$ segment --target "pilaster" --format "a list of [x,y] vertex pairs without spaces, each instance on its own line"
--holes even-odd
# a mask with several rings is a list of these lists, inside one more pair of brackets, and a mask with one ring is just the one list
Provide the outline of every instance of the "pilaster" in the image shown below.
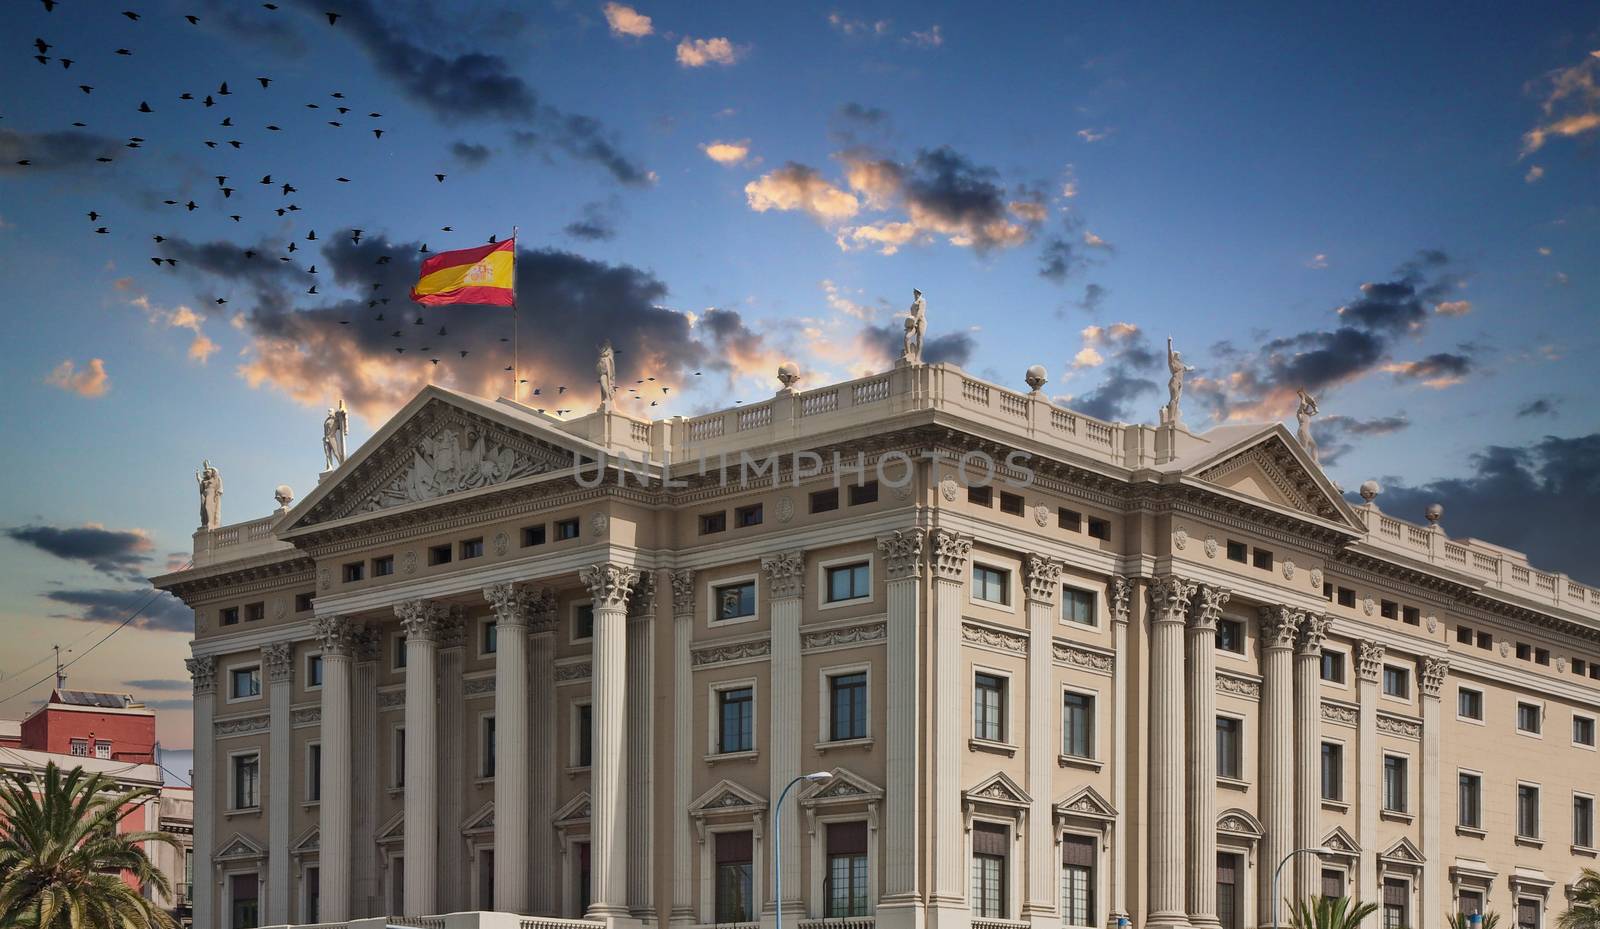
[[627,691],[626,668],[626,626],[628,598],[640,574],[634,567],[613,563],[600,563],[580,569],[580,578],[590,591],[595,612],[592,655],[593,695],[592,699],[593,739],[591,778],[591,902],[587,916],[611,924],[627,917],[627,806],[623,791],[627,767],[625,720]]
[[[800,774],[800,663],[800,622],[806,558],[802,550],[764,556],[761,561],[770,601],[771,629],[769,723],[769,795],[775,804],[791,781]],[[778,901],[776,887],[763,895],[768,907],[782,906],[786,914],[797,920],[803,917],[802,900],[800,838],[797,803],[791,803],[774,812],[773,854],[782,862],[783,899]]]
[[[1320,794],[1321,708],[1320,688],[1322,644],[1332,622],[1331,616],[1306,613],[1300,625],[1294,662],[1295,834],[1297,848],[1312,848],[1320,845],[1321,837],[1318,833],[1321,802]],[[1302,854],[1294,863],[1294,900],[1304,900],[1320,894],[1320,858]]]
[[294,663],[294,651],[291,642],[282,641],[265,644],[260,651],[268,683],[269,725],[266,802],[268,825],[268,848],[265,916],[268,924],[286,924],[290,922],[290,819],[295,803],[292,793],[292,733],[290,717]]
[[[1357,682],[1359,709],[1355,778],[1359,785],[1357,841],[1360,847],[1359,876],[1359,899],[1372,901],[1378,900],[1378,853],[1379,789],[1382,773],[1376,726],[1379,682],[1386,647],[1381,643],[1365,639],[1357,644]],[[1368,929],[1374,929],[1380,922],[1375,913],[1362,923]]]
[[444,605],[424,600],[402,602],[393,607],[406,635],[404,789],[404,916],[419,916],[439,913],[439,792],[438,787],[439,729],[437,667],[439,626],[448,611]]
[[1424,657],[1419,664],[1418,675],[1422,723],[1422,755],[1419,782],[1422,786],[1421,825],[1422,854],[1423,858],[1420,899],[1421,917],[1416,924],[1422,925],[1443,920],[1445,910],[1440,898],[1446,875],[1443,867],[1441,833],[1442,817],[1441,786],[1443,774],[1440,767],[1441,689],[1449,668],[1448,660],[1441,657]]
[[1184,630],[1196,584],[1173,575],[1156,577],[1149,590],[1151,622],[1149,771],[1150,913],[1145,924],[1154,927],[1186,927],[1186,751],[1184,675]]
[[210,655],[185,659],[186,667],[192,678],[194,698],[194,755],[191,779],[194,789],[194,816],[192,910],[195,925],[216,925],[215,896],[216,881],[213,872],[211,857],[215,842],[215,825],[218,811],[217,798],[218,773],[216,769],[214,720],[215,710],[215,658]]
[[1231,597],[1230,591],[1213,585],[1198,585],[1190,607],[1187,632],[1188,667],[1187,686],[1188,720],[1187,905],[1190,922],[1194,927],[1219,927],[1217,912],[1216,863],[1217,854],[1216,827],[1217,754],[1216,749],[1216,632],[1222,609]]
[[[1305,613],[1286,606],[1262,606],[1259,611],[1263,678],[1259,751],[1261,771],[1261,819],[1264,831],[1257,871],[1259,883],[1258,922],[1264,926],[1272,925],[1274,910],[1274,876],[1279,863],[1294,847],[1293,649]],[[1287,919],[1288,905],[1276,908],[1281,921]],[[1292,893],[1292,881],[1284,890],[1285,898]]]
[[694,723],[691,648],[695,610],[695,576],[692,568],[672,572],[674,649],[673,654],[674,761],[673,790],[673,888],[670,924],[678,929],[695,925],[693,874],[694,830],[688,809],[694,798],[693,785],[694,758],[693,745]]
[[1134,711],[1127,694],[1130,678],[1128,672],[1128,633],[1131,617],[1133,585],[1128,577],[1114,574],[1108,587],[1108,600],[1111,616],[1113,644],[1112,691],[1111,801],[1116,815],[1110,854],[1110,878],[1111,896],[1107,922],[1108,927],[1116,926],[1120,918],[1128,916],[1127,893],[1127,866],[1129,853],[1134,844],[1127,825],[1127,785],[1132,773],[1128,764],[1128,715]]
[[[880,929],[916,929],[924,923],[918,869],[920,842],[917,799],[920,761],[918,743],[920,692],[919,670],[920,650],[918,635],[923,552],[926,532],[913,526],[877,537],[886,579],[887,666],[885,695],[887,714],[883,893],[877,913]],[[952,798],[959,804],[959,788],[951,784]],[[936,694],[958,689],[951,686],[934,688]],[[955,618],[957,634],[952,643],[959,643],[959,616]],[[960,829],[958,805],[955,828]],[[939,716],[945,707],[941,698]]]
[[1059,718],[1063,698],[1054,684],[1053,661],[1053,639],[1057,618],[1056,609],[1062,586],[1063,562],[1030,553],[1023,558],[1026,619],[1029,632],[1027,708],[1028,732],[1028,791],[1032,799],[1028,815],[1027,842],[1027,880],[1022,917],[1042,929],[1058,921],[1059,867],[1055,850],[1052,777],[1061,741],[1059,730],[1053,732],[1053,722]]

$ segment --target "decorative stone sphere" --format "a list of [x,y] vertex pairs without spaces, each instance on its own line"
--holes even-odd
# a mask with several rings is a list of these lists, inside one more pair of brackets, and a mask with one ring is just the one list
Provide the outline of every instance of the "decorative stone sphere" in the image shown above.
[[1364,501],[1370,503],[1378,496],[1381,491],[1381,487],[1377,481],[1368,479],[1360,485],[1359,492]]
[[777,378],[786,390],[792,389],[800,378],[800,373],[797,365],[791,362],[785,362],[778,367]]
[[1038,392],[1047,381],[1047,373],[1046,368],[1042,365],[1032,365],[1026,371],[1025,376],[1025,380],[1028,385],[1034,392]]
[[1433,503],[1428,505],[1425,511],[1425,517],[1431,525],[1437,525],[1442,517],[1444,510],[1443,506],[1438,503]]
[[274,497],[281,508],[287,509],[294,498],[294,491],[287,484],[279,485],[275,490]]

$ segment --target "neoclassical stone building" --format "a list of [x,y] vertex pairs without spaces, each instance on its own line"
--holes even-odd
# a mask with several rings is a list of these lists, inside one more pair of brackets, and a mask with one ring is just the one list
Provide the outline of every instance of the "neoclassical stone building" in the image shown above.
[[156,580],[195,609],[195,925],[346,923],[385,914],[443,927],[436,914],[477,910],[522,914],[525,928],[562,918],[667,927],[796,922],[810,929],[1003,929],[1050,926],[1248,927],[1271,924],[1274,866],[1300,847],[1283,871],[1282,900],[1337,893],[1382,903],[1374,928],[1439,926],[1447,912],[1491,909],[1534,929],[1558,915],[1581,866],[1595,864],[1594,794],[1600,786],[1600,591],[1530,566],[1519,553],[1349,503],[1281,424],[1189,431],[1174,410],[1157,426],[1104,423],[942,365],[903,364],[888,373],[696,417],[649,422],[609,408],[565,422],[518,404],[428,387],[291,510],[196,533],[194,567]]

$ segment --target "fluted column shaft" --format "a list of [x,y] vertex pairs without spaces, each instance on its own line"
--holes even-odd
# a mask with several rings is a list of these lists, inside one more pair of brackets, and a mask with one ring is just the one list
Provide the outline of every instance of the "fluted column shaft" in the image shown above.
[[1149,826],[1149,926],[1187,926],[1186,897],[1186,750],[1184,674],[1184,631],[1194,584],[1174,576],[1156,577],[1150,591],[1151,604]]
[[1421,768],[1419,774],[1422,796],[1421,811],[1421,851],[1424,861],[1422,869],[1420,899],[1421,917],[1414,921],[1416,925],[1439,924],[1446,917],[1440,895],[1445,878],[1442,862],[1441,822],[1443,815],[1441,799],[1442,773],[1440,762],[1440,693],[1448,668],[1448,660],[1428,656],[1419,663],[1418,675],[1422,728]]
[[[350,784],[352,793],[351,812],[353,836],[350,864],[350,913],[352,917],[370,916],[379,909],[380,889],[376,843],[372,840],[378,824],[379,773],[377,764],[354,765],[352,760]],[[377,695],[378,662],[383,653],[382,642],[374,630],[365,628],[354,642],[350,691],[352,708],[350,749],[352,758],[373,759],[379,756],[379,737]]]
[[1187,679],[1189,776],[1188,782],[1187,905],[1191,924],[1197,927],[1218,927],[1216,871],[1216,780],[1217,776],[1216,725],[1216,631],[1222,608],[1230,597],[1229,591],[1210,585],[1197,587],[1188,615],[1188,675]]
[[[1382,774],[1376,727],[1378,692],[1385,646],[1372,640],[1358,643],[1357,654],[1359,717],[1355,778],[1359,786],[1357,840],[1360,847],[1359,878],[1359,900],[1378,901],[1378,856],[1379,786]],[[1363,921],[1363,925],[1371,929],[1379,924],[1379,914],[1375,913]]]
[[209,655],[186,659],[186,665],[193,679],[194,699],[194,758],[191,778],[194,790],[193,879],[191,895],[194,926],[217,925],[215,909],[215,886],[211,858],[214,843],[219,777],[216,769],[214,720],[215,708],[215,659]]
[[626,701],[626,629],[628,596],[639,575],[631,566],[603,563],[583,568],[579,574],[593,597],[594,623],[592,654],[593,696],[592,708],[593,736],[591,779],[591,902],[587,917],[611,922],[627,917],[627,807],[623,789],[627,768],[625,723]]
[[530,807],[528,664],[529,619],[526,593],[510,583],[484,589],[496,617],[495,696],[496,765],[494,770],[495,840],[493,909],[503,912],[531,914],[531,884],[530,835],[527,825]]
[[673,888],[670,924],[680,929],[695,924],[693,875],[694,831],[688,809],[693,799],[694,751],[693,677],[691,663],[691,646],[695,608],[695,579],[693,569],[683,569],[672,573],[674,648],[673,668],[674,748],[673,802]]
[[404,821],[403,906],[405,916],[438,914],[439,853],[439,794],[437,768],[439,753],[439,727],[437,690],[438,622],[445,610],[437,604],[415,600],[395,607],[406,633]]
[[437,813],[438,833],[444,845],[436,854],[440,869],[435,904],[440,910],[454,912],[469,907],[467,856],[461,841],[460,827],[463,817],[463,793],[459,781],[461,760],[467,756],[464,681],[465,628],[462,617],[453,611],[440,621],[437,672],[438,749],[434,762],[438,789]]
[[886,690],[887,728],[884,832],[885,860],[882,905],[879,910],[880,926],[912,927],[921,922],[917,913],[920,902],[918,868],[919,832],[917,794],[920,763],[918,750],[919,702],[919,607],[924,530],[912,528],[880,536],[878,542],[887,580],[887,682]]
[[1116,926],[1120,917],[1127,916],[1127,859],[1132,843],[1127,824],[1127,783],[1132,774],[1128,766],[1128,715],[1133,711],[1126,693],[1129,684],[1128,663],[1128,631],[1131,615],[1133,586],[1125,576],[1115,575],[1109,587],[1113,643],[1112,694],[1111,708],[1112,803],[1116,817],[1110,860],[1111,901],[1106,921],[1108,927]]
[[[1271,925],[1274,911],[1274,872],[1280,861],[1294,848],[1293,683],[1293,651],[1296,634],[1304,614],[1286,607],[1262,607],[1260,616],[1263,680],[1259,749],[1261,772],[1261,818],[1265,834],[1261,840],[1262,850],[1258,863],[1259,895],[1258,920],[1261,925]],[[1288,906],[1278,909],[1280,919],[1287,917]],[[1292,883],[1283,888],[1288,897],[1293,887]]]
[[552,589],[545,588],[531,604],[529,683],[526,692],[532,710],[530,752],[516,758],[501,753],[508,763],[526,764],[531,770],[531,813],[528,828],[531,833],[532,875],[525,871],[518,879],[532,882],[534,912],[543,915],[558,915],[562,904],[559,882],[559,835],[552,826],[555,809],[555,799],[562,755],[556,749],[556,704],[554,674],[554,651],[558,622],[556,598]]
[[[1294,664],[1295,826],[1296,848],[1308,848],[1320,846],[1321,836],[1317,834],[1321,801],[1320,776],[1321,725],[1320,672],[1322,643],[1332,619],[1324,615],[1307,614],[1301,622]],[[1305,900],[1320,893],[1320,857],[1302,854],[1294,863],[1294,900]]]
[[653,751],[654,649],[655,573],[643,571],[630,597],[628,615],[626,657],[628,683],[627,700],[629,829],[628,834],[628,905],[631,914],[649,924],[656,922],[653,892],[652,848],[654,781]]
[[[346,921],[351,916],[352,778],[353,765],[351,727],[353,652],[357,631],[341,617],[323,617],[316,620],[313,628],[322,645],[323,683],[321,693],[321,800],[319,806],[319,919],[328,922]],[[220,919],[208,925],[222,925]]]
[[268,924],[286,924],[290,922],[290,819],[295,803],[292,793],[293,773],[290,711],[294,667],[293,646],[288,642],[275,642],[262,647],[263,666],[268,678],[269,736],[267,759],[268,783],[266,802],[268,814],[268,850],[265,917]]
[[1051,732],[1061,710],[1062,698],[1053,681],[1053,638],[1057,621],[1056,606],[1061,591],[1063,563],[1031,553],[1024,558],[1027,627],[1029,631],[1027,710],[1028,728],[1027,789],[1032,799],[1027,824],[1028,869],[1023,918],[1042,927],[1057,919],[1058,865],[1056,860],[1052,809],[1053,773],[1063,743],[1060,731]]
[[[967,575],[972,538],[943,529],[935,529],[926,537],[932,587],[931,646],[934,658],[929,695],[933,707],[929,719],[931,746],[932,835],[940,837],[963,835],[961,764],[967,750],[963,725],[962,701],[969,690],[961,674],[962,625],[962,595]],[[933,874],[928,921],[931,929],[961,929],[971,920],[966,901],[967,881],[964,842],[934,841],[929,846]],[[916,574],[905,575],[906,584],[920,585],[920,557]]]
[[[796,551],[766,556],[762,559],[770,600],[771,630],[769,732],[769,796],[776,800],[800,772],[800,693],[800,623],[805,565],[804,552]],[[781,841],[775,836],[772,853],[781,861],[784,900],[777,901],[775,889],[764,895],[769,907],[781,906],[796,919],[804,915],[801,907],[799,803],[792,802],[775,811],[774,827],[781,825]]]

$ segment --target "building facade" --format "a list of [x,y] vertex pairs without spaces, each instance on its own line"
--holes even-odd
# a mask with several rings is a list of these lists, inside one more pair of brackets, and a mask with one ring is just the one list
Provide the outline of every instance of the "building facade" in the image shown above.
[[1438,926],[1447,913],[1492,910],[1534,929],[1558,915],[1581,866],[1595,864],[1596,718],[1600,716],[1600,591],[1530,566],[1519,553],[1384,514],[1373,497],[1352,506],[1282,425],[1187,430],[1174,405],[1160,426],[1108,424],[940,365],[904,364],[885,374],[799,392],[694,418],[646,422],[609,408],[566,422],[519,404],[428,387],[292,509],[196,534],[194,567],[156,580],[195,609],[195,924],[229,928],[478,910],[665,927],[773,924],[911,929],[1133,926],[1242,928],[1273,924],[1276,865],[1298,848],[1283,870],[1279,901],[1336,893],[1382,904],[1373,927]]

